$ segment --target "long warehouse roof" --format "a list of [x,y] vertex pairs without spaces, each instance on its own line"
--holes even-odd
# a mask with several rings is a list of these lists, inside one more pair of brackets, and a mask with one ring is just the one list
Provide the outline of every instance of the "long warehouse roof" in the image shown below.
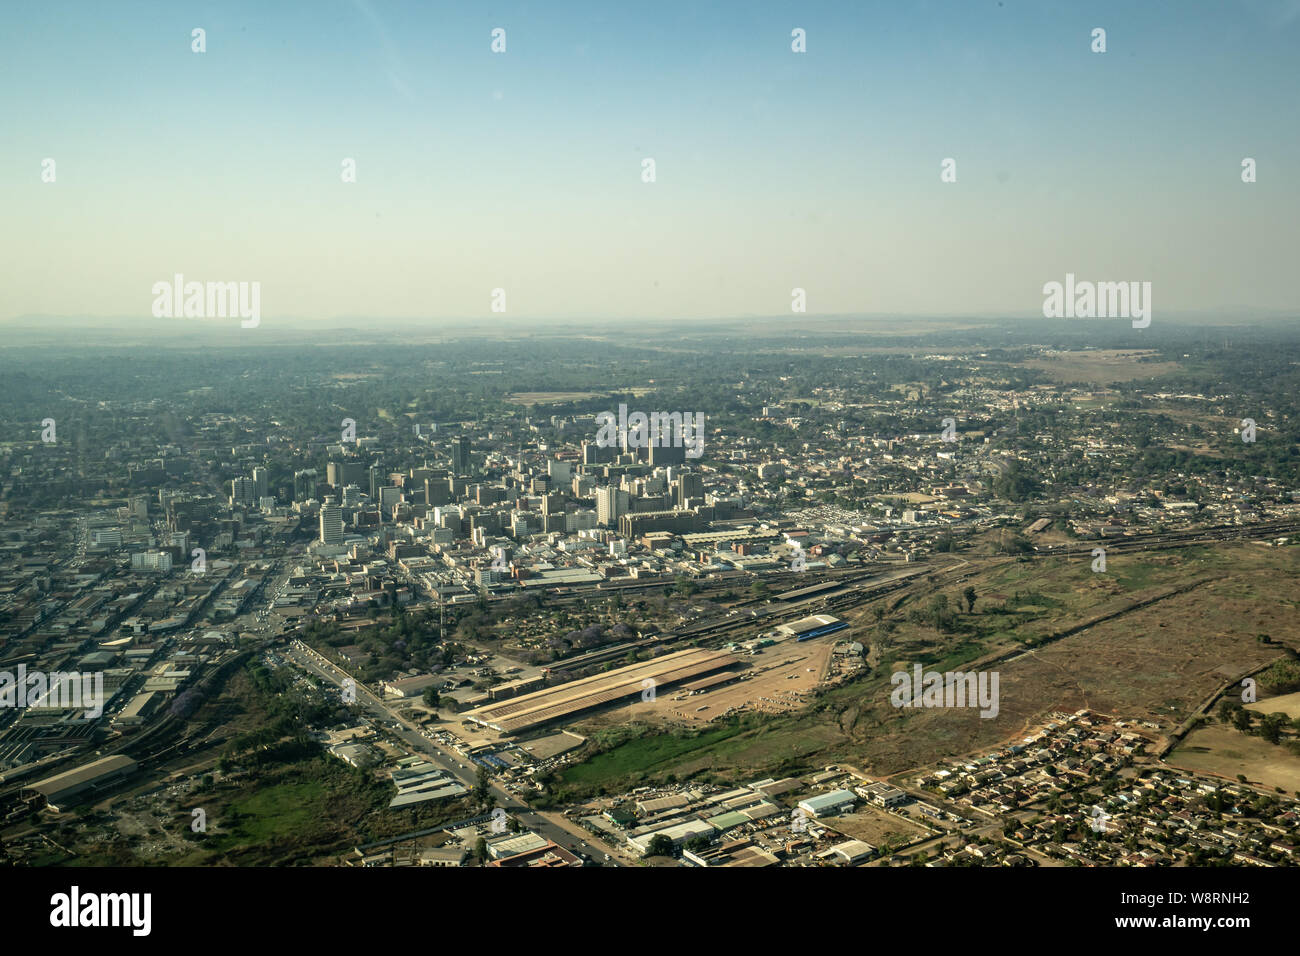
[[648,678],[654,681],[656,686],[677,683],[736,664],[739,660],[729,653],[697,648],[677,652],[654,659],[503,701],[486,705],[467,712],[462,716],[508,733],[513,733],[642,692],[642,682]]

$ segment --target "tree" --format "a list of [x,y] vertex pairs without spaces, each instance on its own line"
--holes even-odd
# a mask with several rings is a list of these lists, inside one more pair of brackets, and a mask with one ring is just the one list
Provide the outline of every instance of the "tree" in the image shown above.
[[482,866],[486,864],[488,854],[486,838],[480,836],[476,841],[474,849],[474,855]]
[[1242,709],[1240,702],[1236,701],[1231,698],[1225,698],[1220,701],[1218,712],[1218,719],[1224,723],[1234,723],[1236,712]]
[[1275,712],[1267,715],[1261,719],[1260,733],[1263,738],[1274,745],[1280,743],[1282,729],[1289,719],[1285,713]]
[[436,687],[431,686],[426,689],[423,696],[423,700],[426,705],[435,709],[439,706],[440,697]]
[[673,841],[664,834],[657,834],[652,838],[647,847],[647,856],[671,856],[675,848]]
[[977,597],[976,591],[973,586],[967,586],[963,591],[963,597],[965,598],[968,613],[972,614]]

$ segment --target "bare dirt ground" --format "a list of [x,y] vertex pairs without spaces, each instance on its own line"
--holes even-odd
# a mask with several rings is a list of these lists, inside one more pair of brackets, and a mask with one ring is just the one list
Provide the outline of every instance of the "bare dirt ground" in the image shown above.
[[877,847],[887,842],[895,846],[909,842],[929,833],[927,829],[883,810],[867,807],[850,814],[841,815],[824,821],[826,825],[852,839],[858,839]]
[[574,391],[572,392],[523,392],[510,394],[505,400],[511,403],[530,406],[534,405],[557,404],[585,400],[597,397],[603,393]]
[[1284,713],[1290,718],[1294,719],[1300,716],[1300,692],[1296,692],[1260,700],[1253,704],[1245,705],[1245,709],[1265,714],[1280,712]]
[[759,655],[743,658],[750,665],[745,678],[734,683],[692,695],[677,687],[664,689],[652,703],[639,701],[611,712],[609,716],[617,721],[653,718],[670,721],[707,722],[719,717],[744,711],[776,714],[801,709],[807,702],[809,693],[826,678],[829,671],[834,638],[800,643],[788,641],[764,648]]
[[1098,350],[1090,351],[1063,352],[1048,356],[1026,360],[1023,365],[1040,370],[1058,382],[1118,382],[1167,375],[1178,370],[1178,363],[1141,361],[1157,353],[1152,350]]

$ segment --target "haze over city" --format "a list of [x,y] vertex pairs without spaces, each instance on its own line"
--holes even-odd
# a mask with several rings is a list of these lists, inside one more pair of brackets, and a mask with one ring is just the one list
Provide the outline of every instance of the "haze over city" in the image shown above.
[[[1300,0],[915,0],[908,2],[429,3],[412,0],[75,0],[0,5],[0,870],[0,895],[22,940],[156,940],[241,945],[275,921],[308,946],[461,945],[462,925],[523,941],[625,939],[635,918],[656,947],[680,937],[727,952],[782,933],[827,948],[859,947],[864,908],[813,907],[813,880],[907,928],[958,927],[974,942],[1186,928],[1241,947],[1252,929],[1285,928],[1300,851],[1300,309],[1293,276],[1300,205]],[[758,914],[681,895],[688,883],[767,904]]]
[[[788,312],[792,288],[806,289],[808,313],[1036,315],[1043,283],[1066,274],[1152,281],[1164,315],[1215,308],[1292,309],[1298,130],[1292,122],[1297,3],[939,3],[880,7],[834,4],[567,4],[558,9],[510,2],[489,10],[358,0],[313,6],[239,2],[203,7],[102,4],[9,4],[0,14],[0,200],[6,216],[0,251],[8,266],[1,315],[148,316],[151,284],[179,272],[200,280],[260,281],[266,317],[458,319],[487,315],[491,289],[506,289],[509,314],[540,319],[719,318]],[[1107,29],[1106,53],[1090,51],[1090,30]],[[1241,183],[1242,158],[1258,161],[1258,181]],[[192,28],[206,29],[206,53],[191,52]],[[791,53],[792,29],[806,31],[806,54]],[[955,159],[956,182],[940,182],[942,160]],[[43,183],[41,161],[55,159],[58,180]],[[356,182],[341,182],[343,160],[356,160]],[[493,28],[505,29],[505,52],[491,52]],[[641,180],[645,158],[655,160],[655,182]]]

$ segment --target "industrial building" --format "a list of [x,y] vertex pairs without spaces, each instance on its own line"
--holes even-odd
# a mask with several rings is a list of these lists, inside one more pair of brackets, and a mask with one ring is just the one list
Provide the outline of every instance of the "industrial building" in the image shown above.
[[851,810],[856,804],[858,798],[853,792],[843,789],[833,791],[808,798],[799,802],[798,807],[813,817],[819,817],[839,814]]
[[493,838],[489,838],[486,842],[487,851],[492,860],[501,860],[524,853],[531,853],[548,846],[551,841],[544,837],[530,830],[519,834],[508,834]]
[[712,839],[717,832],[713,826],[703,820],[690,820],[653,832],[630,838],[627,843],[642,857],[648,852],[651,841],[657,836],[666,836],[676,848],[699,837]]
[[854,839],[831,847],[828,852],[842,860],[847,865],[854,865],[870,858],[876,851],[875,847],[863,841]]
[[597,707],[638,697],[648,688],[661,688],[691,680],[736,665],[739,659],[728,653],[698,648],[673,653],[658,658],[506,700],[488,704],[463,713],[463,719],[475,722],[507,734],[519,734],[555,721],[571,718]]
[[397,768],[391,771],[391,778],[398,792],[389,805],[390,810],[428,801],[467,794],[468,789],[449,773],[426,761],[415,758],[406,758],[399,762]]
[[163,697],[157,691],[138,693],[112,721],[114,727],[133,727],[142,724],[159,704]]
[[[549,840],[543,840],[541,845],[506,856],[495,858],[487,865],[492,867],[505,868],[529,868],[574,867],[582,866],[582,860],[575,854]],[[491,843],[488,850],[491,852]]]
[[882,782],[855,788],[857,793],[865,799],[880,806],[889,808],[906,803],[911,799],[907,792],[888,783]]
[[788,637],[793,637],[798,641],[804,641],[842,630],[848,627],[847,623],[831,615],[825,614],[819,614],[781,625],[777,628],[778,632]]
[[756,845],[750,839],[739,839],[703,850],[684,850],[682,856],[685,861],[701,867],[729,867],[733,868],[766,867],[778,865],[780,861],[774,854]]
[[421,696],[428,687],[443,684],[445,677],[433,674],[426,674],[382,682],[382,688],[387,696],[407,699]]
[[537,690],[545,686],[545,675],[540,674],[530,677],[522,678],[502,683],[489,688],[487,694],[492,701],[508,699],[530,691]]
[[138,766],[135,760],[118,755],[103,758],[74,769],[35,782],[21,791],[22,799],[30,801],[42,800],[49,809],[59,812],[85,800],[117,783],[134,772]]

